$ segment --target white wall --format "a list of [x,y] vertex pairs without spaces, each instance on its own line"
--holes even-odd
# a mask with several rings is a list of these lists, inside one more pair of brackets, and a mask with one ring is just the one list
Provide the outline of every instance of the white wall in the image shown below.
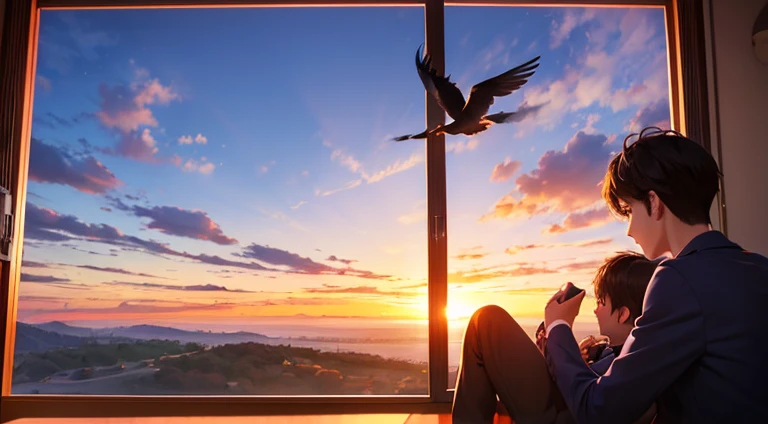
[[751,42],[751,33],[757,14],[768,4],[768,0],[710,0],[713,22],[712,38],[708,39],[710,55],[713,40],[716,73],[714,83],[717,87],[717,111],[719,116],[712,116],[714,128],[719,124],[720,140],[714,140],[713,148],[719,143],[721,150],[720,166],[724,174],[725,212],[728,237],[746,249],[768,256],[768,66],[758,62],[753,53]]

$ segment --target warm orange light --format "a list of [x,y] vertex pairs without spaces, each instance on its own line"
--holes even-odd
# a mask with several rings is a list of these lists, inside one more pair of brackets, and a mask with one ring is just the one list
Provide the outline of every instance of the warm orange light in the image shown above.
[[476,308],[464,302],[459,299],[451,299],[446,309],[445,313],[447,320],[460,320],[470,318]]

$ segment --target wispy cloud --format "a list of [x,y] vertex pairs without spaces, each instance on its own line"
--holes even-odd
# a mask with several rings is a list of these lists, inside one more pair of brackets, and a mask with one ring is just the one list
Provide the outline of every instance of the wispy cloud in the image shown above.
[[533,244],[523,245],[516,245],[508,247],[505,251],[505,253],[512,255],[528,250],[537,249],[548,249],[570,247],[579,247],[584,248],[605,245],[613,242],[613,238],[602,238],[598,239],[588,240],[578,242],[568,243]]
[[[355,276],[360,278],[381,279],[390,279],[391,275],[381,275],[368,271],[351,268],[337,268],[316,262],[308,257],[303,257],[295,253],[286,250],[255,244],[251,244],[235,255],[244,258],[254,259],[273,266],[286,267],[288,272],[295,273],[318,275],[326,274],[329,275],[338,275]],[[337,257],[333,256],[337,261],[341,262]],[[348,263],[344,259],[344,263]]]
[[[358,187],[364,182],[370,184],[378,182],[386,178],[409,169],[424,161],[423,155],[419,153],[414,153],[406,159],[398,159],[387,167],[372,174],[365,171],[362,163],[356,159],[350,154],[345,153],[342,149],[334,149],[331,154],[331,160],[337,162],[343,167],[353,173],[358,174],[360,178],[351,181],[340,188],[328,190],[315,190],[316,196],[327,196]],[[332,148],[332,144],[326,140],[323,144],[327,147]]]
[[350,265],[351,263],[358,262],[357,260],[349,259],[338,258],[338,257],[334,255],[330,255],[326,260],[332,262],[338,262],[342,263],[346,265]]
[[[138,273],[119,268],[109,267],[101,267],[90,265],[71,265],[77,268],[86,269],[96,271],[106,272],[111,273],[116,273],[126,275],[163,279],[167,279],[166,277],[162,277],[144,273]],[[60,265],[65,265],[64,263]]]
[[348,183],[344,186],[339,188],[323,191],[317,190],[315,191],[315,195],[323,197],[331,195],[357,187],[361,185],[363,181],[362,179],[358,179]]
[[131,287],[143,289],[150,289],[176,291],[194,291],[217,292],[248,293],[254,293],[250,291],[235,289],[229,289],[225,287],[211,284],[197,285],[169,285],[150,283],[116,282],[105,282],[102,284],[107,285]]
[[21,283],[29,283],[44,284],[48,287],[53,287],[71,290],[88,290],[89,286],[79,283],[72,283],[70,279],[46,275],[37,275],[25,273],[21,273],[20,279]]
[[453,284],[460,283],[478,283],[501,278],[508,278],[529,276],[534,275],[559,273],[554,269],[526,264],[522,264],[511,268],[503,269],[497,269],[493,270],[485,268],[467,271],[457,271],[448,275],[448,282]]
[[301,201],[294,205],[290,206],[291,209],[295,210],[302,206],[303,205],[309,203],[306,201]]
[[478,260],[490,255],[486,252],[484,252],[485,248],[482,246],[474,246],[470,248],[462,249],[461,248],[462,252],[454,257],[455,259],[462,260]]
[[307,288],[303,289],[304,292],[309,293],[338,294],[372,295],[384,296],[403,297],[421,296],[422,294],[417,292],[399,291],[382,291],[379,287],[369,286],[341,287],[325,285],[321,288]]
[[52,283],[67,282],[72,281],[68,278],[62,278],[53,276],[39,275],[35,275],[31,274],[21,273],[21,281],[24,282],[47,283]]
[[22,264],[22,268],[47,268],[54,267],[57,265],[53,263],[47,263],[24,260],[23,260]]
[[562,17],[560,21],[553,20],[550,38],[550,48],[553,49],[557,48],[570,38],[571,33],[577,28],[595,18],[595,10],[587,8],[582,10],[573,8],[564,8]]
[[467,141],[462,140],[446,143],[445,152],[452,152],[456,154],[459,154],[466,151],[474,151],[478,146],[480,142],[476,139],[471,139]]
[[423,162],[423,155],[415,153],[405,160],[398,160],[393,164],[389,165],[384,169],[377,172],[369,176],[366,174],[362,174],[367,183],[374,183],[382,180],[390,176],[407,170]]
[[488,256],[488,253],[463,253],[458,255],[454,256],[455,259],[462,260],[478,260]]

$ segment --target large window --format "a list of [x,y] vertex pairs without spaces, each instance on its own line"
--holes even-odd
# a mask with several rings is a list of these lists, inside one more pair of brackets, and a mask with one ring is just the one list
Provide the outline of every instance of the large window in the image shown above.
[[[17,298],[11,395],[247,395],[294,396],[355,395],[337,401],[355,403],[360,395],[381,398],[377,402],[450,402],[466,321],[479,306],[496,303],[510,312],[533,337],[550,295],[568,280],[592,293],[591,276],[606,256],[620,250],[640,250],[625,234],[625,224],[611,219],[598,194],[605,167],[626,134],[649,125],[668,127],[681,120],[674,38],[667,29],[673,2],[647,0],[651,7],[591,7],[453,6],[431,1],[405,6],[178,8],[54,8],[56,0],[40,0],[31,126],[23,248]],[[467,98],[473,85],[541,55],[540,65],[527,83],[511,95],[496,99],[488,113],[515,112],[510,121],[471,136],[444,135],[445,156],[435,154],[444,136],[393,142],[393,137],[422,132],[426,119],[434,126],[436,103],[428,98],[414,65],[414,52],[424,42]],[[587,297],[575,327],[576,337],[597,333],[593,297]]]
[[[664,8],[533,8],[511,7],[446,7],[446,70],[466,94],[473,85],[540,56],[540,66],[522,88],[511,95],[496,99],[489,112],[516,112],[514,122],[494,126],[475,136],[447,136],[446,141],[447,216],[450,233],[448,248],[449,388],[454,386],[463,331],[472,312],[485,304],[499,304],[511,313],[532,338],[543,317],[544,306],[554,292],[568,280],[592,293],[591,282],[595,271],[605,257],[619,250],[640,250],[626,235],[626,224],[612,218],[600,197],[600,183],[610,158],[620,148],[624,135],[648,125],[670,127],[670,107]],[[584,301],[574,330],[578,338],[599,332],[593,312],[595,305],[593,295]]]
[[412,66],[412,52],[424,39],[424,8],[375,8],[115,10],[42,11],[41,18],[25,229],[12,392],[16,394],[153,394],[368,395],[427,394],[428,362],[425,217],[424,148],[420,143],[392,143],[393,131],[424,126],[424,92]]

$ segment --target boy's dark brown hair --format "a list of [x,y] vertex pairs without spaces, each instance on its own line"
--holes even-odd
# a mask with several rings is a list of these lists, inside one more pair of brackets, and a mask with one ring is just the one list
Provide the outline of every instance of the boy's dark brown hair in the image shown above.
[[601,302],[605,302],[606,296],[611,299],[612,313],[622,307],[627,307],[630,312],[630,323],[634,322],[641,314],[645,292],[659,262],[650,260],[638,253],[628,251],[619,253],[609,258],[605,262],[598,270],[593,281],[596,299]]
[[[643,202],[649,215],[651,208],[648,191],[653,190],[668,209],[683,222],[690,225],[711,223],[709,212],[715,196],[719,190],[720,172],[717,164],[712,156],[700,145],[675,131],[662,130],[657,127],[647,127],[638,134],[631,134],[625,138],[622,149],[611,161],[604,179],[602,195],[612,212],[626,218],[632,213],[627,204],[631,199]],[[637,140],[628,146],[628,140],[636,136]]]

